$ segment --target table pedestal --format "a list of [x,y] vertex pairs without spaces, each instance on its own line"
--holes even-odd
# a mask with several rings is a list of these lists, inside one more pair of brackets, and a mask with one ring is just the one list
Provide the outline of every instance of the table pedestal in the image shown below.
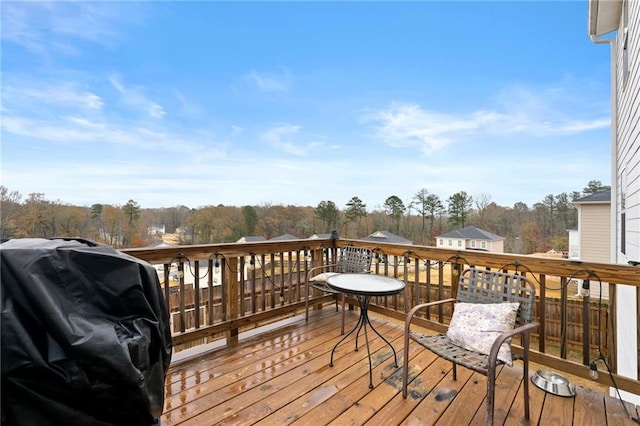
[[398,367],[396,351],[388,340],[381,335],[373,326],[368,316],[368,307],[371,297],[367,295],[355,295],[360,304],[360,315],[358,321],[353,329],[338,342],[334,347],[331,353],[330,363],[329,366],[333,367],[333,359],[334,353],[337,348],[347,337],[356,332],[355,347],[355,351],[358,351],[358,341],[360,330],[364,328],[364,333],[369,363],[369,375],[370,381],[369,388],[373,390],[372,375],[372,363],[367,332],[367,325],[392,349],[394,357],[394,367]]

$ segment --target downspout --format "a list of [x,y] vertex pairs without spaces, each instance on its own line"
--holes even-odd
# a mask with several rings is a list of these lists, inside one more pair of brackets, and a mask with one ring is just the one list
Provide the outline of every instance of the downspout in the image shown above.
[[616,89],[617,75],[617,44],[615,38],[607,38],[601,39],[596,35],[590,35],[590,40],[595,44],[609,44],[611,53],[610,68],[611,116],[611,195],[611,215],[610,232],[611,238],[610,257],[612,263],[618,263],[617,254],[618,241],[617,224],[618,209],[617,196],[618,191],[617,178],[617,93]]

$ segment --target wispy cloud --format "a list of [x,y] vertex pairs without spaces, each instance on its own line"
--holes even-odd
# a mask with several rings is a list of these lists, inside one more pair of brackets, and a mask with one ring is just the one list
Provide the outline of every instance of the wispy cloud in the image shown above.
[[30,82],[28,86],[14,86],[11,82],[5,83],[2,92],[4,102],[16,106],[20,105],[27,108],[31,107],[34,103],[50,105],[55,105],[59,107],[71,108],[79,110],[99,110],[103,108],[104,102],[100,96],[92,91],[76,83],[67,82],[57,83],[48,83],[44,84],[35,82]]
[[555,88],[550,88],[539,93],[519,87],[504,89],[497,97],[497,105],[492,109],[485,109],[459,114],[432,111],[414,103],[394,102],[386,108],[366,111],[361,117],[364,122],[373,126],[377,137],[393,147],[403,147],[416,146],[421,148],[424,153],[429,154],[450,144],[480,135],[501,135],[524,134],[536,136],[555,135],[568,135],[605,128],[611,124],[606,112],[595,112],[584,107],[583,100]]
[[[132,118],[128,111],[119,111],[115,105],[106,101],[105,98],[113,98],[113,91],[109,91],[110,86],[101,83],[95,84],[103,89],[99,94],[86,84],[54,81],[41,81],[37,84],[28,79],[22,79],[11,76],[2,87],[2,106],[3,116],[1,128],[6,141],[10,135],[41,140],[59,144],[84,146],[88,144],[109,145],[122,145],[148,150],[166,150],[170,152],[196,151],[212,145],[220,147],[215,138],[204,129],[174,131],[161,120],[140,120],[136,117]],[[142,108],[146,115],[157,118],[164,116],[164,108],[142,96],[140,88],[127,88],[113,77],[110,81],[123,102],[138,109]]]
[[191,135],[179,134],[163,129],[154,129],[146,127],[112,123],[104,119],[94,120],[76,116],[64,116],[53,119],[13,116],[3,117],[1,128],[3,132],[18,136],[37,139],[54,143],[84,146],[88,144],[113,145],[124,145],[129,147],[155,151],[186,152],[202,149],[203,145],[197,142],[198,137],[191,139]]
[[[394,147],[420,146],[422,150],[426,153],[443,148],[455,138],[478,127],[478,120],[482,120],[482,117],[475,118],[471,117],[458,117],[425,110],[418,105],[405,103],[395,103],[386,109],[373,111],[362,116],[365,122],[373,122],[378,137]],[[487,114],[486,119],[492,119]]]
[[290,82],[289,72],[285,69],[280,73],[259,73],[253,69],[248,75],[248,79],[262,92],[287,92],[289,89]]
[[203,111],[201,107],[190,100],[180,91],[174,88],[172,91],[174,95],[178,101],[178,106],[177,110],[180,115],[187,118],[199,118],[203,116]]
[[116,76],[109,77],[109,81],[112,85],[119,93],[124,104],[141,110],[150,117],[155,119],[159,119],[165,116],[165,111],[161,105],[147,98],[144,93],[144,88],[140,87],[126,86],[120,81],[120,77]]
[[281,124],[269,129],[262,134],[262,139],[266,141],[273,147],[280,151],[297,156],[304,156],[311,150],[322,145],[322,141],[316,140],[321,137],[306,134],[302,132],[302,127],[297,125],[289,124]]
[[72,55],[79,53],[78,47],[73,44],[78,41],[85,41],[108,47],[118,44],[121,40],[120,24],[135,24],[139,8],[132,4],[126,5],[126,14],[121,4],[110,2],[83,2],[67,1],[33,2],[3,2],[1,19],[2,27],[2,38],[6,41],[12,42],[22,46],[31,52],[47,57],[50,53]]

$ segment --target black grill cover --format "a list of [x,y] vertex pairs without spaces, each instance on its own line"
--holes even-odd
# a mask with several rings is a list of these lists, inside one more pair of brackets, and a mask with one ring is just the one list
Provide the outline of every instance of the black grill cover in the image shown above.
[[16,239],[0,244],[1,314],[2,425],[158,425],[164,402],[164,381],[172,350],[167,308],[155,269],[145,262],[106,246],[84,240],[40,239]]

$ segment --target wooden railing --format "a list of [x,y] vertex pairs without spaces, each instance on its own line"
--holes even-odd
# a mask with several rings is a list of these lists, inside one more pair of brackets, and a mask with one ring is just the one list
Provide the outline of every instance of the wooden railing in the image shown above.
[[[401,320],[407,311],[416,304],[448,297],[456,292],[457,278],[464,267],[471,266],[521,273],[530,277],[538,286],[536,320],[540,322],[531,359],[550,368],[589,378],[589,363],[602,354],[613,373],[613,378],[620,389],[640,395],[640,382],[616,374],[616,324],[615,283],[636,287],[636,295],[640,286],[640,269],[632,266],[583,262],[564,259],[493,253],[469,250],[451,250],[425,246],[373,243],[367,241],[338,239],[315,239],[272,242],[183,246],[153,249],[128,249],[123,251],[155,265],[161,265],[160,279],[170,310],[175,352],[225,338],[228,345],[236,344],[240,332],[295,315],[304,309],[305,299],[304,279],[309,267],[330,263],[336,258],[339,248],[349,245],[371,248],[374,253],[372,272],[396,277],[405,281],[407,288],[405,294],[372,300],[370,310]],[[590,281],[590,290],[609,285],[609,300],[593,300],[589,297],[573,297],[576,280]],[[420,324],[436,331],[442,331],[451,313],[441,309],[416,319]],[[330,295],[312,294],[313,306],[334,300]],[[600,374],[599,383],[613,385],[608,374]],[[514,342],[514,351],[519,351],[518,342]],[[638,321],[638,313],[632,319]]]

